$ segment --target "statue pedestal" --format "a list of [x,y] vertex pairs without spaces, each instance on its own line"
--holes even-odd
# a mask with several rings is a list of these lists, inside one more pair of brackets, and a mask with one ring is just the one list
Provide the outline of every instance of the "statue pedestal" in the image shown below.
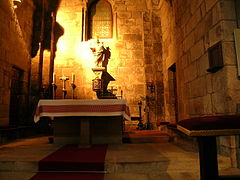
[[92,87],[93,91],[97,92],[98,91],[103,91],[103,86],[102,75],[105,70],[105,67],[95,67],[97,68],[92,68],[92,70],[96,76],[95,79],[92,80]]
[[115,95],[107,89],[108,85],[110,81],[115,81],[115,79],[107,72],[105,67],[95,67],[97,68],[92,68],[92,69],[96,76],[96,78],[92,80],[92,83],[93,91],[95,91],[97,95],[98,99],[117,99],[116,95]]
[[92,68],[92,70],[96,76],[96,78],[101,78],[102,73],[107,69],[104,67],[94,67],[96,68]]

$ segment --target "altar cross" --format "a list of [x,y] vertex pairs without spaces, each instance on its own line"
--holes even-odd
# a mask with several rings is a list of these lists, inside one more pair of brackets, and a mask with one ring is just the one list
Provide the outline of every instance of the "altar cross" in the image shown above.
[[64,74],[61,78],[60,76],[60,80],[62,80],[63,86],[62,84],[63,88],[62,87],[63,94],[63,99],[65,99],[67,93],[66,86],[66,81],[69,80],[69,77],[66,77]]

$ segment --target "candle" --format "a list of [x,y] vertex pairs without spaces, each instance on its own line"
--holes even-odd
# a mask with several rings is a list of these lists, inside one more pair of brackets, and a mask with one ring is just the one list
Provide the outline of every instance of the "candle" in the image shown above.
[[72,74],[72,82],[74,85],[75,78],[75,74],[73,72]]
[[56,76],[55,72],[54,74],[53,72],[53,84],[55,84]]

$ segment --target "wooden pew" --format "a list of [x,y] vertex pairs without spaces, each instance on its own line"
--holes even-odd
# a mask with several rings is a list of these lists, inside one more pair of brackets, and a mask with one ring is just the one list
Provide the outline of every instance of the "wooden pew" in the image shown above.
[[218,172],[217,149],[216,136],[227,136],[236,135],[240,134],[240,115],[225,115],[223,116],[210,116],[198,117],[182,120],[177,123],[177,129],[188,136],[192,136],[197,138],[199,150],[200,166],[200,172],[201,180],[207,180],[228,179],[240,179],[240,177],[232,177],[228,176],[224,177],[220,177]]

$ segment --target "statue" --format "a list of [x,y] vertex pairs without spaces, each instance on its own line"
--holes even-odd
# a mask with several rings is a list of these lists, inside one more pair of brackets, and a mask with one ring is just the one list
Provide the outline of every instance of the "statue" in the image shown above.
[[100,66],[105,67],[105,71],[107,71],[107,68],[108,62],[111,56],[110,48],[108,47],[105,48],[104,46],[101,46],[100,52],[98,54],[97,63],[96,61],[98,67],[101,63],[102,65]]
[[96,90],[97,97],[100,99],[116,99],[116,96],[112,93],[107,90],[108,85],[110,81],[115,81],[115,80],[107,71],[107,67],[109,60],[111,56],[110,48],[108,47],[105,48],[103,43],[101,44],[97,39],[97,47],[95,48],[91,48],[91,49],[94,54],[96,58],[95,63],[97,67],[102,68],[102,72],[101,79],[100,78],[102,85],[101,90]]

